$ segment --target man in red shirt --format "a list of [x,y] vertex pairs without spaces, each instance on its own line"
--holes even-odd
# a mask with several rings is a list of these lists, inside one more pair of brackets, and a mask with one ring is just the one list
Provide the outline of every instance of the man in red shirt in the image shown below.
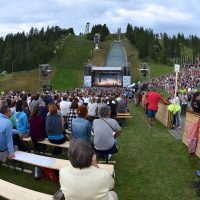
[[167,104],[167,101],[164,99],[163,98],[160,94],[156,92],[156,88],[152,86],[148,89],[151,91],[147,93],[146,96],[148,104],[148,126],[151,127],[152,127],[153,118],[155,118],[156,113],[158,109],[158,103],[160,100]]

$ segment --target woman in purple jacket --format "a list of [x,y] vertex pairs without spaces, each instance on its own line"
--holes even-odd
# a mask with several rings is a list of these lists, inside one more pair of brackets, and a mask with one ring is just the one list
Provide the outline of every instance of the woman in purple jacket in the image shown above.
[[40,116],[39,115],[40,110],[39,106],[35,106],[32,111],[31,116],[29,120],[30,126],[30,135],[34,145],[34,147],[37,151],[39,146],[37,145],[37,141],[41,141],[44,140],[45,136],[46,136],[45,129],[45,120]]

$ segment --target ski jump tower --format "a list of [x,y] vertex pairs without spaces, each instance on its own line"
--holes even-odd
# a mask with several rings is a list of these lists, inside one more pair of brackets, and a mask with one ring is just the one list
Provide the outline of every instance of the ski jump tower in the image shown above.
[[87,65],[85,69],[84,80],[84,86],[87,87],[127,87],[132,84],[131,83],[130,66],[127,60],[126,52],[123,45],[121,41],[120,42],[121,29],[118,29],[118,40],[113,42],[111,46],[108,54],[106,58],[104,66],[96,66],[89,64]]

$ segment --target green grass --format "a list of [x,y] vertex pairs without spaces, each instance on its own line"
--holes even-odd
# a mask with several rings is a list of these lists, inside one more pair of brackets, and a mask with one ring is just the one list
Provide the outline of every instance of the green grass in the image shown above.
[[[86,40],[84,36],[79,37],[77,36],[71,36],[66,38],[62,41],[58,41],[60,44],[57,53],[53,59],[49,62],[54,68],[53,72],[50,77],[52,85],[53,85],[53,89],[58,89],[63,90],[72,88],[77,87],[81,87],[83,83],[83,77],[85,66],[83,65],[87,63],[91,56],[91,51],[94,46],[93,41]],[[37,91],[40,89],[39,83],[39,79],[38,68],[34,69],[36,70],[18,72],[4,76],[0,76],[0,90],[16,90]]]
[[191,58],[193,55],[193,50],[192,49],[185,46],[184,45],[181,49],[181,54],[184,58],[184,56],[189,57]]
[[[132,45],[128,39],[124,39],[126,40],[123,40],[123,44],[126,50],[128,62],[131,64],[131,70],[132,82],[136,82],[140,81],[142,82],[147,80],[148,78],[148,76],[145,77],[141,76],[138,70],[139,66],[142,62],[139,58],[139,54],[137,49]],[[161,76],[169,73],[173,72],[174,68],[173,66],[165,65],[160,63],[154,62],[156,61],[147,60],[147,62],[150,66],[150,78]]]
[[51,85],[52,84],[54,89],[58,89],[63,90],[82,86],[83,81],[84,67],[85,69],[84,64],[87,63],[91,55],[91,51],[93,47],[93,42],[85,39],[84,37],[80,37],[72,36],[67,39],[66,40],[62,48],[58,51],[58,55],[51,61],[51,64],[56,67],[56,72],[51,81]]
[[[128,120],[127,127],[123,128],[123,132],[118,141],[119,150],[118,154],[114,155],[112,159],[116,161],[115,168],[116,176],[115,191],[119,194],[119,199],[134,200],[198,200],[195,190],[191,187],[193,181],[199,180],[198,179],[195,174],[195,170],[199,168],[200,163],[198,157],[188,155],[186,146],[169,134],[168,130],[161,124],[157,120],[151,129],[147,128],[146,122],[147,120],[142,108],[135,107],[131,103],[130,108],[134,118]],[[0,178],[1,178],[22,186],[46,193],[52,194],[59,188],[59,184],[46,180],[35,181],[32,175],[19,172],[16,175],[13,170],[2,167],[0,169]]]
[[7,74],[5,75],[0,75],[0,81],[4,81],[8,80],[13,77],[13,74]]
[[174,71],[174,66],[166,65],[159,63],[153,62],[148,63],[150,64],[150,76],[151,78],[160,76],[165,75],[169,73],[175,72]]
[[149,200],[193,200],[197,199],[195,192],[191,187],[191,182],[197,179],[195,175],[195,171],[199,166],[199,160],[197,157],[189,155],[186,148],[181,141],[176,141],[176,139],[169,134],[167,129],[163,125],[156,121],[152,129],[147,129],[147,120],[145,115],[143,109],[135,107],[131,109],[134,116],[133,119],[129,120],[127,128],[123,130],[123,133],[119,140],[119,152],[115,159],[117,162],[115,166],[116,172],[116,185],[115,189],[119,195],[120,199]]

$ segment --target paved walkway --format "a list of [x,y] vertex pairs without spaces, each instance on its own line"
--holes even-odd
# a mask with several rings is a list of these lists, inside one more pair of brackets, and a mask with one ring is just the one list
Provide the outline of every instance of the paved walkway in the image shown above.
[[169,131],[171,134],[172,135],[178,140],[182,140],[182,139],[184,132],[185,120],[185,116],[183,117],[181,117],[181,128],[179,129],[173,129],[175,130],[171,129]]

